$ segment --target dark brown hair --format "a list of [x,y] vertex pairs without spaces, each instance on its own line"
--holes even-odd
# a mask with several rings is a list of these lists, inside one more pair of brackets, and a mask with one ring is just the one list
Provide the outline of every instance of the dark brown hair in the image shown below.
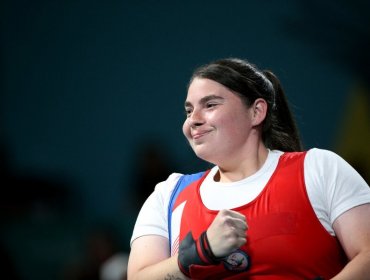
[[258,98],[263,98],[268,104],[268,109],[266,117],[262,125],[262,138],[266,147],[270,149],[275,149],[283,151],[302,151],[302,145],[296,123],[289,107],[285,94],[278,78],[269,70],[261,71],[254,65],[245,60],[234,58],[227,58],[212,62],[195,70],[190,82],[195,78],[204,78],[213,80],[225,86],[238,95],[248,107]]

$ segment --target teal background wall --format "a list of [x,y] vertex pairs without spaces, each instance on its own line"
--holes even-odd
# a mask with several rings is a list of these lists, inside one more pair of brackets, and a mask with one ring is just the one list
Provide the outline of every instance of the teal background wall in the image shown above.
[[[367,90],[369,83],[367,67],[369,60],[369,4],[365,1],[280,1],[102,1],[17,0],[0,2],[0,141],[2,177],[2,241],[21,279],[66,279],[66,267],[85,252],[85,241],[96,231],[110,229],[116,233],[120,250],[127,251],[131,230],[137,214],[137,185],[138,169],[143,170],[144,151],[153,143],[167,165],[166,171],[187,173],[204,168],[205,164],[195,158],[182,135],[183,107],[187,82],[194,68],[217,58],[232,56],[246,58],[260,67],[272,69],[280,78],[293,108],[306,148],[317,147],[335,150],[347,107],[355,86],[360,84]],[[359,138],[368,138],[367,127]],[[364,107],[369,108],[367,92]]]

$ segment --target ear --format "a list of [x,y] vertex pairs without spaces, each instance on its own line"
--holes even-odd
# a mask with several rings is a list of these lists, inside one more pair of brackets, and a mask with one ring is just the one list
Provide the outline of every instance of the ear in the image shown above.
[[257,126],[261,124],[264,120],[266,118],[268,105],[267,104],[266,100],[265,100],[261,98],[257,98],[252,105],[253,113],[252,124],[255,126]]

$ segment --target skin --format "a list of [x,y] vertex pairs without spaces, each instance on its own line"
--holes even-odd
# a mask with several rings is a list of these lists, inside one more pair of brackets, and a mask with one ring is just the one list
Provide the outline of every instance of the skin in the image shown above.
[[332,279],[334,280],[369,279],[370,271],[370,204],[366,204],[353,208],[339,216],[335,221],[333,225],[334,231],[340,242],[350,261],[340,273]]
[[[183,127],[183,132],[197,156],[220,167],[215,179],[222,182],[231,182],[243,179],[253,174],[260,169],[267,157],[268,152],[261,139],[261,124],[266,116],[267,104],[265,100],[257,99],[248,109],[235,93],[218,83],[211,80],[195,78],[190,86],[185,104],[186,118]],[[341,215],[333,224],[334,230],[350,261],[343,271],[332,279],[338,280],[353,279],[367,279],[370,274],[370,205],[366,204],[354,208]],[[132,243],[128,267],[128,279],[132,280],[137,279],[188,279],[180,271],[177,264],[177,255],[170,257],[168,239],[160,236],[151,235],[138,238]],[[220,211],[208,229],[207,234],[212,251],[217,257],[227,255],[236,249],[245,244],[248,226],[246,219],[241,213],[226,209]]]
[[261,139],[261,130],[260,125],[266,116],[267,104],[264,99],[257,99],[251,107],[247,108],[240,98],[234,93],[227,88],[216,82],[208,79],[195,79],[189,87],[187,99],[185,103],[185,109],[187,118],[183,126],[183,132],[195,153],[198,157],[219,166],[220,169],[219,180],[223,182],[236,181],[247,177],[259,170],[265,161],[267,157],[268,152]]
[[[195,79],[190,86],[185,104],[187,116],[183,126],[183,132],[196,154],[203,159],[219,165],[221,171],[218,175],[220,181],[231,181],[238,180],[254,173],[262,166],[267,157],[267,150],[261,143],[259,125],[265,117],[267,106],[263,99],[257,101],[251,108],[247,108],[238,96],[226,88],[211,80]],[[128,269],[128,279],[151,279],[187,279],[180,271],[177,264],[177,255],[170,257],[169,252],[168,239],[160,236],[144,236],[137,239],[132,243]],[[218,256],[226,255],[243,245],[246,241],[247,222],[244,216],[235,211],[225,209],[220,211],[207,231],[207,236],[214,254]],[[244,156],[239,154],[244,152]]]

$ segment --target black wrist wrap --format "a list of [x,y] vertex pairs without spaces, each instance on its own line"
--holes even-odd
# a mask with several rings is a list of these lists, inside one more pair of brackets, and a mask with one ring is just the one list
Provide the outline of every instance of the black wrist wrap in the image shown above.
[[179,248],[178,263],[180,269],[186,276],[190,276],[190,265],[212,265],[220,263],[221,258],[215,257],[210,247],[208,239],[205,230],[200,236],[198,240],[194,240],[191,232],[188,233],[184,239],[180,244]]

